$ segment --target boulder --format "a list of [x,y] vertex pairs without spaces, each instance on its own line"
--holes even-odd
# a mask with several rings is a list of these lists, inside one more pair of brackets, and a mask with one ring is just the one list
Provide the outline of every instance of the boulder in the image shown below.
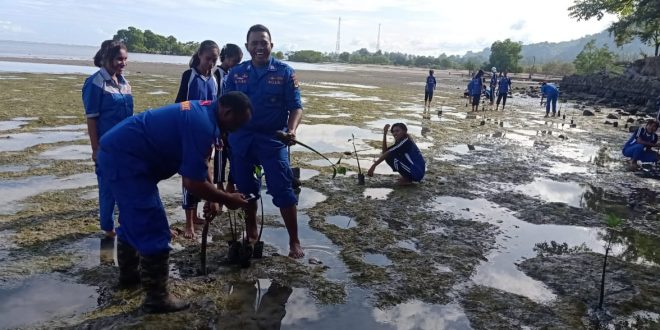
[[629,118],[625,121],[628,123],[633,123],[635,120],[633,118]]
[[594,116],[594,113],[592,111],[588,110],[584,110],[583,112],[583,116]]
[[619,116],[618,116],[614,114],[611,113],[607,115],[607,119],[619,119]]
[[607,125],[611,125],[613,124],[609,121],[605,121],[604,124]]

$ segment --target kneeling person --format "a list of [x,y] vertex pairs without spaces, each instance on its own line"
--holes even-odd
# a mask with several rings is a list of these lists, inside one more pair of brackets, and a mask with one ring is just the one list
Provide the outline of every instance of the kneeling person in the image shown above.
[[638,161],[647,162],[657,162],[658,154],[650,148],[657,146],[658,141],[658,137],[656,134],[658,127],[658,123],[652,119],[647,122],[646,127],[641,127],[635,132],[631,136],[624,146],[622,152],[624,156],[631,158],[630,170],[639,170]]
[[222,131],[233,131],[249,121],[251,114],[251,104],[248,97],[238,91],[224,96],[217,101],[189,101],[147,111],[123,121],[108,132],[101,138],[98,159],[100,171],[107,178],[121,214],[121,222],[118,231],[118,260],[120,271],[120,286],[130,286],[141,282],[147,294],[142,308],[148,313],[165,313],[184,309],[189,306],[168,293],[167,286],[169,265],[170,237],[169,226],[157,186],[158,182],[179,173],[182,177],[184,187],[194,194],[208,201],[204,210],[215,214],[219,211],[218,202],[222,203],[233,209],[248,206],[241,194],[230,194],[217,189],[208,180],[208,157],[214,144],[218,143]]
[[406,125],[402,123],[395,123],[391,128],[391,132],[395,139],[395,144],[388,148],[387,145],[387,135],[390,125],[385,125],[383,133],[382,152],[381,156],[376,160],[367,173],[368,176],[372,177],[377,166],[384,161],[396,172],[400,174],[399,184],[403,185],[407,185],[413,182],[418,182],[423,179],[425,172],[425,161],[419,149],[408,134]]

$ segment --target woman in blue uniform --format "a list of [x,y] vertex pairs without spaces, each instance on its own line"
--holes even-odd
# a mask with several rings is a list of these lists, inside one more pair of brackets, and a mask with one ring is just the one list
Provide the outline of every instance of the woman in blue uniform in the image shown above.
[[[213,71],[219,56],[219,47],[214,41],[208,40],[204,40],[200,45],[198,49],[193,55],[189,64],[190,68],[183,73],[178,94],[175,101],[177,103],[193,100],[207,100],[212,101],[217,98],[220,84]],[[197,215],[197,209],[200,199],[190,193],[183,187],[183,196],[182,207],[185,212],[186,222],[184,236],[187,238],[195,238],[195,229],[194,225],[199,222]]]
[[[82,89],[82,98],[85,112],[92,151],[92,157],[95,163],[101,137],[113,127],[124,119],[133,115],[133,98],[130,85],[123,75],[127,62],[128,55],[126,46],[120,41],[107,40],[102,43],[101,49],[94,56],[94,64],[101,69],[86,79]],[[105,231],[107,237],[115,237],[114,216],[115,200],[106,181],[96,168],[99,193],[99,213],[101,230]]]
[[434,70],[429,70],[429,75],[426,79],[425,92],[424,103],[425,101],[425,110],[427,107],[430,109],[434,91],[436,87],[436,80],[434,76]]
[[499,108],[500,101],[502,101],[503,109],[504,110],[506,103],[507,97],[511,86],[511,82],[510,78],[507,77],[507,73],[508,72],[504,71],[499,79],[498,95],[496,103],[497,104],[496,109],[497,111]]
[[639,169],[638,161],[647,162],[656,162],[658,157],[657,152],[653,151],[652,148],[657,146],[658,138],[655,132],[658,130],[658,122],[652,119],[647,122],[646,127],[641,127],[635,132],[631,136],[624,146],[622,151],[624,156],[631,158],[631,162],[630,169],[634,171]]
[[478,72],[470,82],[468,85],[468,91],[472,100],[472,111],[477,111],[478,109],[481,93],[482,95],[482,88],[483,84],[482,79],[484,72],[483,70],[479,70]]
[[395,144],[389,148],[387,145],[387,134],[390,129],[390,125],[385,125],[383,131],[382,154],[374,163],[368,171],[367,175],[373,177],[376,167],[384,161],[396,172],[402,175],[398,182],[401,185],[408,185],[414,182],[419,182],[423,179],[425,172],[425,161],[420,151],[407,132],[407,126],[402,123],[396,123],[391,126],[391,132],[395,139]]

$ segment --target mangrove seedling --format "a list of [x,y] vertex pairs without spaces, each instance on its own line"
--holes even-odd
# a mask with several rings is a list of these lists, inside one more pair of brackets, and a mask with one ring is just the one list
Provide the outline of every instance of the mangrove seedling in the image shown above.
[[614,234],[622,224],[622,220],[617,216],[613,214],[608,214],[605,220],[607,227],[605,251],[603,267],[601,279],[600,291],[598,309],[602,310],[604,301],[605,281],[607,262],[608,255],[611,249],[612,243],[614,238]]
[[202,232],[201,252],[200,255],[200,271],[201,275],[207,275],[207,246],[209,225],[215,216],[207,212],[204,216],[205,221]]
[[361,172],[361,168],[359,159],[358,152],[355,145],[355,138],[354,134],[352,134],[352,138],[347,142],[352,142],[352,144],[354,151],[354,155],[356,159],[358,170],[358,185],[364,185],[365,183],[365,177],[363,173]]
[[[260,198],[261,220],[260,228],[257,240],[254,245],[252,253],[252,257],[258,259],[263,257],[263,253],[264,243],[261,239],[263,231],[264,223],[264,215],[263,198]],[[254,174],[261,183],[263,176],[262,166],[255,166]],[[249,245],[249,242],[246,243]]]
[[280,140],[286,143],[291,142],[292,142],[301,146],[315,153],[320,156],[324,159],[328,161],[332,167],[333,171],[332,179],[336,178],[337,173],[337,169],[334,163],[331,161],[325,156],[313,148],[303,143],[296,139],[292,139],[288,134],[281,130],[276,132],[275,136]]

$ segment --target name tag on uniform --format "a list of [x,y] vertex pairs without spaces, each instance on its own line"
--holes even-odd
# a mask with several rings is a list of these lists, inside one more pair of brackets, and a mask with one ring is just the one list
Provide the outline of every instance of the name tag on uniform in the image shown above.
[[234,73],[234,80],[236,84],[247,84],[248,79],[248,75],[246,73],[240,74],[236,73],[235,75]]
[[278,76],[270,76],[267,81],[269,83],[267,84],[276,85],[282,85],[284,82],[284,77]]

